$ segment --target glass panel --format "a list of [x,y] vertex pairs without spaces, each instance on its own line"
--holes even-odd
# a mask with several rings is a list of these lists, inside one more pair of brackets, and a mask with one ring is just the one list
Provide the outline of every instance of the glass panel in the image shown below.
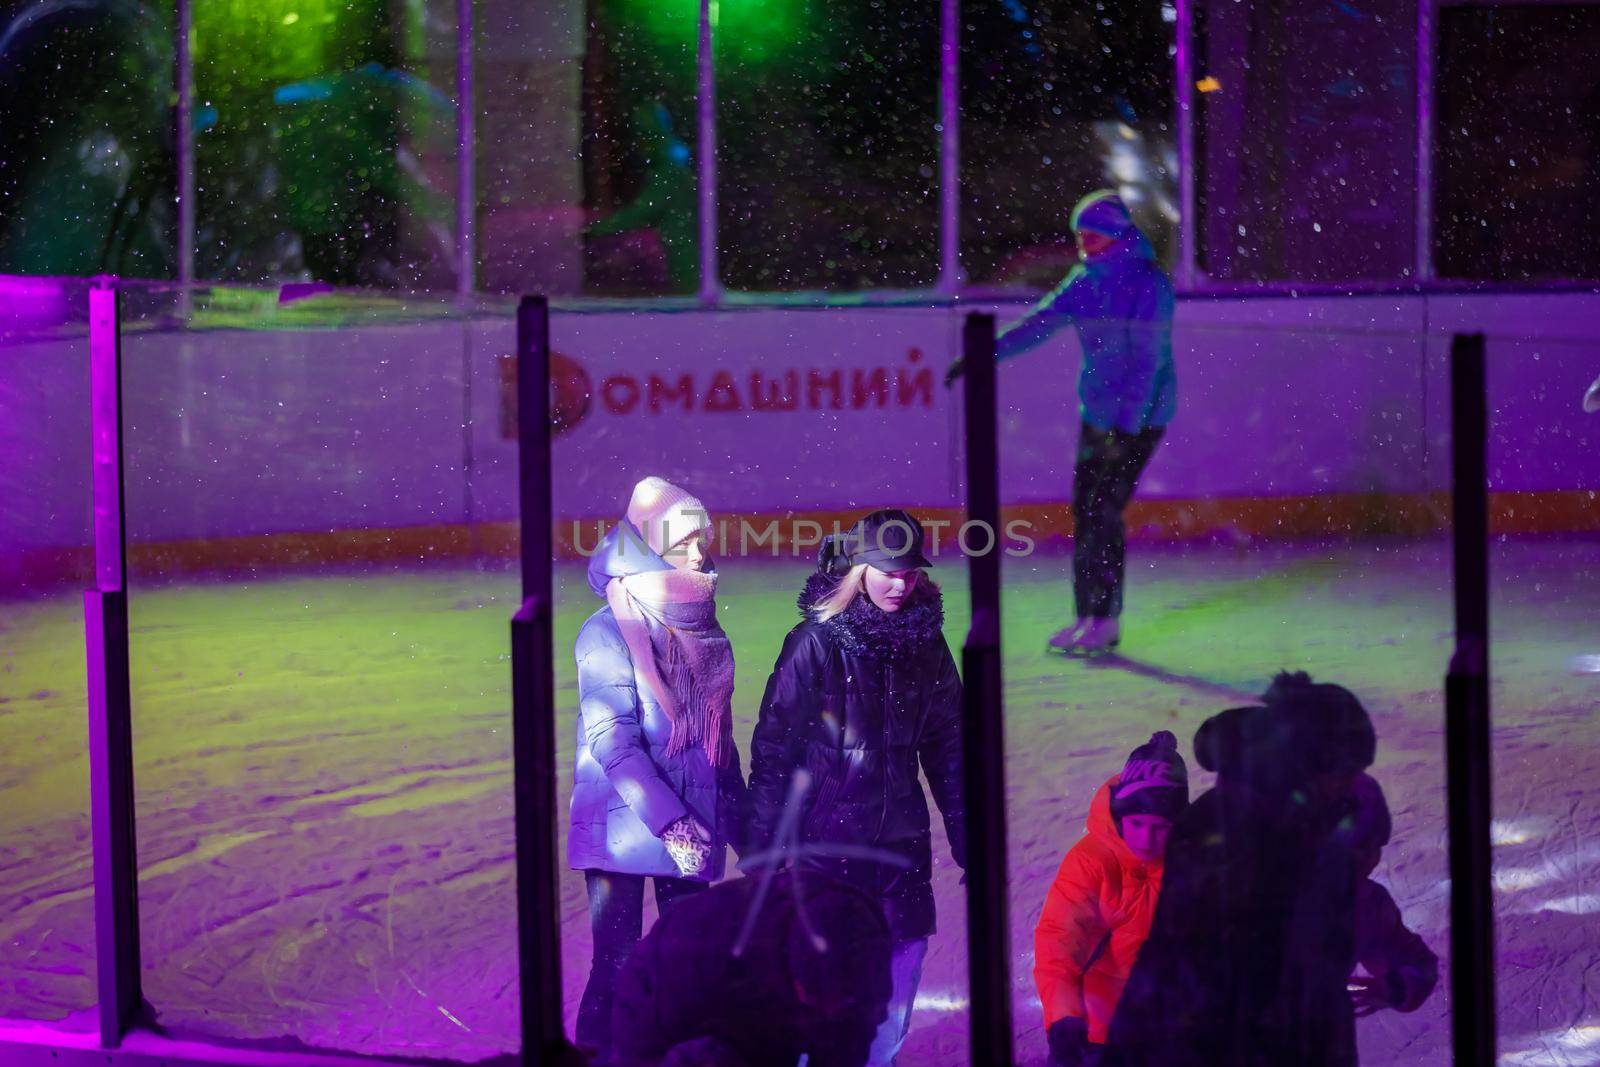
[[1414,263],[1415,86],[1416,0],[1389,0],[1375,5],[1259,3],[1205,0],[1195,5],[1198,106],[1195,157],[1200,268],[1215,281],[1277,280],[1310,281],[1393,280],[1409,277]]
[[1072,206],[1085,194],[1102,187],[1116,188],[1169,267],[1176,261],[1177,169],[1171,80],[1175,8],[1159,0],[1089,5],[1078,3],[982,3],[963,6],[962,147],[962,260],[970,281],[1052,288],[1077,260],[1069,222]]
[[[1600,485],[1594,460],[1600,441],[1599,345],[1591,337],[1592,302],[1552,304],[1546,299],[1503,304],[1487,341],[1490,416],[1489,473],[1491,497],[1490,615],[1494,793],[1493,798],[1500,1049],[1506,1063],[1581,1062],[1595,1058],[1597,1014],[1594,995],[1583,979],[1590,955],[1583,949],[1600,907],[1592,875],[1597,857],[1592,799],[1600,758],[1591,730],[1600,691],[1600,639],[1593,622],[1600,583]],[[1570,1005],[1564,1018],[1540,1008],[1541,991],[1559,991]],[[1582,400],[1593,389],[1589,412]]]
[[585,34],[596,35],[605,16],[599,4],[587,5],[593,14],[586,20],[585,5],[574,0],[534,5],[494,0],[477,4],[476,66],[479,182],[477,192],[480,285],[492,291],[568,294],[584,289],[585,168],[580,140],[583,130],[587,72]]
[[[958,651],[966,629],[966,574],[953,542],[957,478],[949,394],[937,385],[953,336],[945,310],[857,310],[557,315],[553,344],[562,357],[556,396],[580,397],[555,444],[560,541],[590,558],[563,561],[556,633],[562,724],[562,831],[569,869],[562,883],[566,1022],[581,1044],[653,1056],[697,1033],[721,1037],[754,1063],[828,1062],[825,1052],[866,1047],[889,992],[891,938],[901,941],[902,999],[908,1001],[918,942],[931,933],[901,1063],[967,1063],[965,902],[942,814],[953,814],[954,698],[940,644]],[[681,606],[662,606],[652,577],[668,565],[631,536],[613,551],[597,551],[602,527],[613,533],[638,493],[635,516],[658,516],[663,500],[635,487],[646,475],[663,478],[697,497],[711,516],[716,615],[735,658],[730,731],[738,762],[718,773],[702,742],[674,751],[671,726],[615,620],[618,598],[636,593],[662,612],[691,611],[706,595],[692,579],[680,578]],[[923,601],[903,617],[913,656],[894,669],[843,647],[844,635],[812,625],[795,638],[798,599],[812,603],[818,538],[876,507],[893,504],[943,526],[931,573],[944,590],[943,634]],[[677,897],[679,868],[660,841],[686,808],[712,832],[723,879],[699,896]],[[681,723],[703,721],[696,697],[718,689],[721,644],[710,634],[694,647],[694,682]],[[759,897],[761,852],[798,857],[804,908],[788,875]],[[736,878],[735,855],[721,850],[742,806],[751,838],[740,857],[752,877]],[[601,600],[593,586],[635,568],[641,572]],[[849,626],[889,614],[860,601]],[[718,807],[719,790],[741,792],[749,784],[747,803]],[[878,850],[841,866],[835,846]],[[621,963],[641,927],[647,938],[626,968]],[[687,534],[692,520],[679,510],[666,528]],[[885,722],[886,683],[899,701]],[[852,631],[870,643],[888,639],[871,629]],[[789,801],[797,771],[811,780]],[[660,999],[645,996],[642,976],[652,978]],[[621,967],[612,1009],[606,1008],[610,983]],[[630,1025],[613,1033],[611,1011]],[[876,909],[889,907],[893,936]]]
[[173,3],[169,0],[144,3],[44,4],[18,0],[0,0],[0,98],[9,102],[0,115],[0,219],[0,273],[168,277],[174,272],[176,167],[173,151]]
[[304,280],[382,288],[447,288],[455,283],[455,4],[449,0],[358,0],[348,3],[329,0],[220,0],[193,5],[197,198],[196,273],[201,277],[243,281]]
[[[1147,391],[1105,374],[1121,324],[1060,333],[1000,367],[1003,495],[1010,519],[1028,521],[1034,552],[1005,562],[1006,713],[1017,1046],[1020,1062],[1041,1062],[1049,1044],[1112,1043],[1137,1063],[1202,1054],[1219,1063],[1292,1047],[1341,1048],[1372,1064],[1448,1063],[1445,995],[1435,992],[1413,1015],[1387,1011],[1356,1023],[1346,986],[1415,965],[1419,996],[1428,958],[1392,926],[1375,929],[1371,919],[1401,920],[1441,956],[1448,943],[1440,689],[1451,642],[1450,560],[1438,480],[1449,467],[1435,435],[1440,369],[1426,360],[1420,304],[1303,298],[1183,304],[1170,344],[1178,387],[1171,403],[1159,369]],[[1328,691],[1291,691],[1267,709],[1215,717],[1231,708],[1259,708],[1278,671],[1300,671],[1353,692],[1376,734],[1376,759],[1336,727],[1343,713]],[[1352,776],[1364,768],[1386,796],[1394,833],[1383,847],[1374,794]],[[1151,337],[1161,365],[1160,324],[1136,322],[1131,337]],[[1272,997],[1288,985],[1308,991],[1299,1003],[1279,1006]],[[1205,726],[1237,732],[1227,744],[1201,744]],[[1216,1022],[1244,1013],[1253,1020],[1245,1033]],[[1072,366],[1088,370],[1081,402]],[[1190,805],[1166,782],[1186,781]]]
[[480,420],[473,381],[493,399],[497,352],[471,348],[465,323],[445,306],[332,293],[290,302],[269,290],[150,293],[124,336],[134,722],[144,990],[160,1024],[174,1033],[376,1053],[479,1059],[518,1048],[507,622],[519,598],[505,530],[482,523],[473,474],[480,447],[499,444],[497,423]]
[[821,0],[787,0],[780,4],[727,3],[717,6],[719,256],[722,279],[730,288],[759,291],[809,289],[841,290],[926,286],[937,280],[937,153],[938,22],[933,5],[908,0],[867,4]]
[[621,295],[687,294],[697,291],[699,265],[696,106],[696,50],[698,6],[693,0],[653,3],[642,0],[605,0],[587,5],[567,4],[559,17],[517,20],[506,6],[507,29],[488,51],[489,73],[512,70],[511,91],[485,102],[485,122],[496,130],[496,145],[487,149],[484,240],[486,278],[491,288]]
[[1553,233],[1593,233],[1599,219],[1595,207],[1600,191],[1600,135],[1595,132],[1600,99],[1600,70],[1592,58],[1600,48],[1600,9],[1592,5],[1499,5],[1444,8],[1440,13],[1436,140],[1435,263],[1441,276],[1504,281],[1600,277],[1600,249],[1593,240],[1549,241]]
[[82,590],[93,583],[87,282],[0,276],[0,608],[0,1013],[0,1017],[41,1021],[88,1031],[97,1027],[88,778]]

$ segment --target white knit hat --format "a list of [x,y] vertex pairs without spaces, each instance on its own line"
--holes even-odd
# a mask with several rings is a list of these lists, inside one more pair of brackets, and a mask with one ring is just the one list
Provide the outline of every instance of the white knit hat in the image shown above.
[[652,476],[643,479],[635,486],[626,513],[627,520],[643,537],[652,550],[659,555],[695,533],[710,530],[710,516],[701,501],[686,491],[661,478]]

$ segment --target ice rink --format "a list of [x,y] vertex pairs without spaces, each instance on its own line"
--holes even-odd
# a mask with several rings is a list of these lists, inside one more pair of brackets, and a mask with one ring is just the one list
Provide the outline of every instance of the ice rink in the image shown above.
[[[495,564],[244,576],[164,586],[132,581],[133,684],[145,993],[163,1028],[227,1039],[478,1059],[513,1050],[517,1041],[507,637],[518,590],[513,572]],[[1070,614],[1069,559],[1059,553],[1007,561],[1004,619],[1016,1029],[1021,1063],[1043,1064],[1044,1042],[1031,977],[1031,930],[1060,857],[1080,835],[1089,795],[1154,728],[1173,728],[1184,748],[1204,717],[1259,692],[1276,669],[1302,669],[1352,688],[1367,704],[1380,736],[1376,775],[1387,791],[1397,833],[1378,871],[1413,926],[1446,961],[1439,991],[1414,1015],[1381,1014],[1360,1024],[1364,1064],[1445,1065],[1449,1051],[1442,679],[1452,641],[1448,546],[1439,540],[1326,545],[1213,545],[1132,549],[1123,656],[1090,664],[1047,655],[1044,641]],[[1492,555],[1500,1029],[1504,1064],[1582,1067],[1600,1062],[1600,835],[1593,783],[1600,779],[1600,539],[1500,541]],[[81,606],[72,591],[0,607],[0,1016],[92,1028],[94,983]],[[738,661],[736,737],[744,750],[765,678],[794,614],[804,563],[724,560],[719,598]],[[941,839],[935,842],[940,918],[902,1064],[952,1065],[966,1062],[964,902]],[[596,602],[576,565],[562,565],[556,634],[564,808],[576,697],[570,643]],[[589,940],[581,877],[563,879],[566,1016],[571,1023],[587,969]],[[947,636],[957,651],[966,626],[966,572],[953,562],[934,569],[947,592]],[[1190,758],[1194,792],[1206,785]]]

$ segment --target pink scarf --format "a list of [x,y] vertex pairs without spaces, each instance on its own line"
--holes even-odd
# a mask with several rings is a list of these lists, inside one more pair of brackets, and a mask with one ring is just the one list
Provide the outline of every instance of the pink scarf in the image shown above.
[[671,569],[615,577],[606,585],[606,594],[636,671],[672,724],[666,755],[673,757],[695,743],[703,746],[713,766],[723,766],[732,753],[731,699],[734,682],[734,664],[730,643],[717,618],[715,605],[716,573]]

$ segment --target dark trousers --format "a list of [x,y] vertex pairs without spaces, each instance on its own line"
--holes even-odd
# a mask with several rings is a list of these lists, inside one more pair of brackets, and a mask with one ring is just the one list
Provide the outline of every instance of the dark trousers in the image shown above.
[[[611,1017],[618,974],[642,935],[645,877],[591,869],[585,871],[586,884],[593,937],[593,956],[590,975],[581,1001],[575,1034],[579,1046],[605,1055],[611,1050]],[[677,900],[708,888],[708,883],[671,878],[654,877],[654,891],[659,914],[665,914]]]
[[1136,434],[1104,432],[1083,424],[1074,475],[1074,595],[1078,617],[1117,617],[1122,611],[1125,562],[1125,530],[1123,514],[1135,490],[1137,481],[1165,431],[1162,427],[1149,427]]

